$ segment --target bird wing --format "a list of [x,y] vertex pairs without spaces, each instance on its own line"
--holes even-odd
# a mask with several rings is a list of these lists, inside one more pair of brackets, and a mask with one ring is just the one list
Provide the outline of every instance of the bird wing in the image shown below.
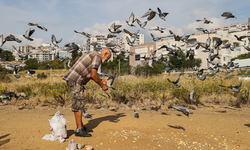
[[189,97],[190,95],[190,100],[192,100],[194,96],[194,89],[190,92]]
[[173,83],[171,80],[167,78],[167,80],[171,83]]
[[127,22],[132,23],[134,22],[134,16],[133,12],[132,12],[129,18],[129,21]]
[[152,11],[147,19],[149,21],[155,17],[156,13],[155,11]]
[[238,85],[232,87],[238,89],[242,84],[241,82],[239,85]]
[[159,14],[163,14],[162,13],[159,7],[157,7],[157,9],[159,13]]
[[35,31],[35,29],[30,30],[32,28],[30,28],[28,34],[27,32],[28,36],[29,38]]
[[52,42],[55,46],[56,42],[56,39],[54,35],[52,33]]
[[224,87],[228,87],[220,84],[219,84],[219,86]]
[[12,46],[14,49],[14,50],[18,51],[14,45]]
[[35,74],[35,71],[30,70],[30,72],[29,70],[30,74]]
[[30,26],[37,26],[39,24],[29,23],[27,24]]
[[129,38],[127,37],[129,36],[126,36],[126,40],[129,45],[132,44]]
[[233,14],[230,12],[225,12],[220,16],[225,17],[227,17],[228,16]]
[[209,47],[211,42],[211,38],[209,37],[206,42],[207,46]]
[[123,29],[123,31],[131,36],[132,36],[132,33],[125,29]]
[[116,76],[116,72],[115,74],[109,77],[108,76],[107,82],[108,80],[108,85],[112,86],[113,83]]
[[180,75],[179,78],[173,83],[177,84],[179,82],[180,78]]

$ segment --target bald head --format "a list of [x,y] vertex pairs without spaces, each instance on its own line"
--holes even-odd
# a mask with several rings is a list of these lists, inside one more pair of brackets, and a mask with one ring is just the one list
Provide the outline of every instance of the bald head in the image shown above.
[[101,54],[102,62],[106,62],[110,59],[111,55],[111,51],[109,49],[105,48],[106,49],[101,50]]

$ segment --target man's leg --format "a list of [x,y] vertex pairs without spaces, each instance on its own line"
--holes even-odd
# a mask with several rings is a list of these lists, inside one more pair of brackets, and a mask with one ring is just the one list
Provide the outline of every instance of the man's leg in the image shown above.
[[82,128],[82,112],[74,112],[76,123],[76,125],[78,129],[81,128]]

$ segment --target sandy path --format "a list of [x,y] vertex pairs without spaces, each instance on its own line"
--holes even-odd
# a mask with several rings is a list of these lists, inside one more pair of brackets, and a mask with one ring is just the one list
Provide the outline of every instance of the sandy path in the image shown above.
[[93,117],[89,119],[83,119],[86,126],[93,129],[92,137],[86,138],[75,137],[74,133],[75,127],[75,121],[72,112],[68,109],[61,109],[60,111],[69,122],[67,126],[68,134],[68,139],[63,143],[56,141],[46,141],[41,138],[46,134],[50,134],[48,118],[49,119],[60,109],[42,110],[27,109],[19,110],[13,106],[0,106],[0,111],[1,115],[0,124],[0,150],[64,150],[68,145],[69,139],[74,139],[78,143],[91,145],[97,150],[122,150],[141,149],[145,150],[160,149],[164,150],[189,149],[245,149],[250,149],[250,109],[246,107],[240,108],[214,108],[205,107],[194,110],[190,110],[192,113],[189,118],[179,112],[172,110],[161,110],[157,111],[143,110],[138,110],[140,117],[139,119],[133,117],[133,110],[123,109],[118,109],[116,112],[105,109],[95,110],[87,110]]

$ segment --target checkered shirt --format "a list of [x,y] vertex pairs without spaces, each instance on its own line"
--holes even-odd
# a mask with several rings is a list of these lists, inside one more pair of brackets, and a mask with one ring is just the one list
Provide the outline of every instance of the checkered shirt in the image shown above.
[[90,79],[91,73],[91,69],[94,68],[98,69],[98,68],[102,61],[101,56],[98,52],[91,51],[86,53],[78,59],[76,63],[75,63],[69,71],[63,78],[65,80],[75,82],[79,84],[80,85],[85,85]]

